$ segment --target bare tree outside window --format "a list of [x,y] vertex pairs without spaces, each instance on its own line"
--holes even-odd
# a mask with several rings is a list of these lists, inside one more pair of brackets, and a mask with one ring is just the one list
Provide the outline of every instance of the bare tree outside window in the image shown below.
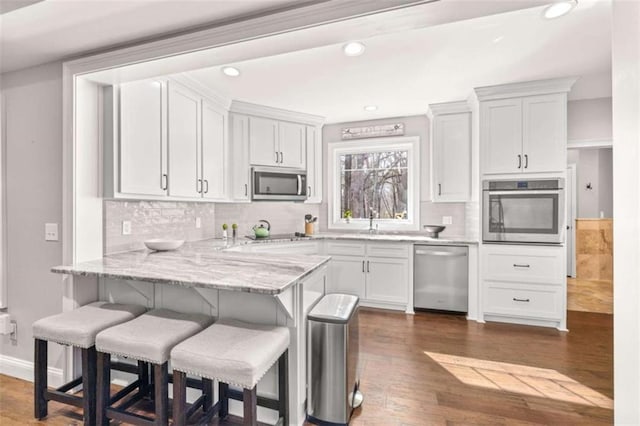
[[368,218],[372,210],[375,218],[409,220],[407,210],[408,168],[408,151],[386,151],[340,155],[341,177],[341,217],[346,217],[345,212],[350,212],[353,219]]

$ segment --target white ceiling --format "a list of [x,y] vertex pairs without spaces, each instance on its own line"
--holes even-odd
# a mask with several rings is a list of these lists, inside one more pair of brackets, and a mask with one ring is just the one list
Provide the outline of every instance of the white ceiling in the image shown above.
[[162,34],[168,34],[203,25],[210,25],[229,19],[270,12],[306,2],[291,0],[62,0],[49,0],[36,2],[32,0],[10,1],[5,5],[3,0],[0,18],[0,73],[79,55],[92,51],[142,40]]
[[[570,95],[572,99],[597,98],[611,95],[611,47],[610,0],[580,0],[578,6],[567,16],[553,20],[542,19],[542,7],[522,10],[420,29],[389,34],[363,40],[367,47],[365,54],[358,57],[347,57],[342,54],[341,43],[234,63],[242,72],[241,77],[233,79],[222,75],[219,66],[189,73],[226,98],[324,116],[327,122],[342,122],[408,115],[425,114],[428,104],[466,99],[474,87],[565,76],[581,77]],[[362,107],[372,104],[380,106],[377,112],[365,112]]]

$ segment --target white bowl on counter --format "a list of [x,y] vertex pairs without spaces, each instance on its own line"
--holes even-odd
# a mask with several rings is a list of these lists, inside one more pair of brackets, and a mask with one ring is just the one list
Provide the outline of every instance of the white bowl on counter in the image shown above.
[[150,250],[159,251],[165,251],[176,250],[184,244],[184,240],[157,239],[153,239],[144,241],[145,246]]

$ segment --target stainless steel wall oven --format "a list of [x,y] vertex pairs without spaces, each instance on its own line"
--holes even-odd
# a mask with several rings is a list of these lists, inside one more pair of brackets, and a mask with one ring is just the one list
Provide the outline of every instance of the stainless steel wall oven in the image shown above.
[[565,208],[564,179],[555,179],[519,180],[484,180],[483,185],[483,242],[518,243],[543,243],[560,244],[564,243],[565,233]]

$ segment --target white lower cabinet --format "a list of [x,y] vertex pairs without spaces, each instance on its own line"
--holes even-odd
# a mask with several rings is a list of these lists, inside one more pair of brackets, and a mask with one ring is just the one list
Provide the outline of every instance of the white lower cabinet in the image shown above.
[[554,327],[566,331],[566,273],[565,248],[560,246],[502,245],[483,245],[481,263],[482,275],[483,319],[505,322]]
[[409,261],[410,245],[397,243],[347,242],[332,241],[327,243],[327,254],[332,256],[327,284],[327,293],[341,293],[352,294],[361,298],[361,305],[400,310],[407,310],[410,281]]

